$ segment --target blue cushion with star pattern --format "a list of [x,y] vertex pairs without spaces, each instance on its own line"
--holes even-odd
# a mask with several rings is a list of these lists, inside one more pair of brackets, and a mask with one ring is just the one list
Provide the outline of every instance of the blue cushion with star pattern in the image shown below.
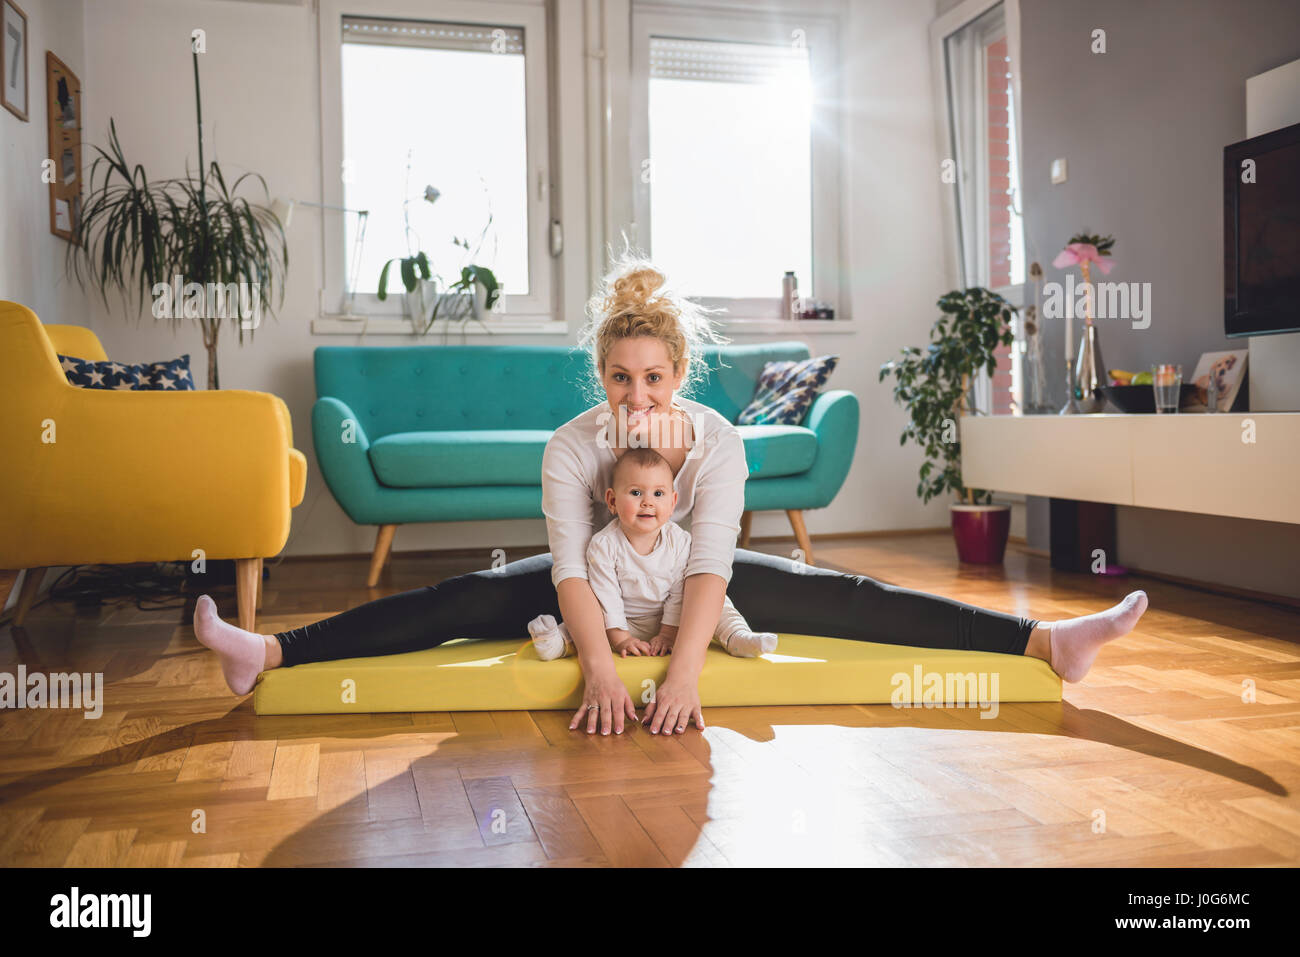
[[839,356],[826,355],[798,361],[792,360],[773,361],[765,363],[752,400],[740,414],[736,425],[801,425],[813,403],[836,366]]
[[168,390],[191,391],[195,389],[189,366],[189,355],[185,354],[174,360],[132,365],[111,361],[100,361],[60,355],[60,363],[70,384],[81,387],[95,389],[141,391],[148,390]]

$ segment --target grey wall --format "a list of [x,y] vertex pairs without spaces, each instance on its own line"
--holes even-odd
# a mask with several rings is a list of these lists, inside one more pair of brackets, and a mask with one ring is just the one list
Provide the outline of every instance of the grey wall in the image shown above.
[[[1189,372],[1202,352],[1245,347],[1245,340],[1227,340],[1222,330],[1222,147],[1246,137],[1245,79],[1300,57],[1300,3],[1288,0],[1098,0],[1083,5],[1050,0],[1021,0],[1024,191],[1028,256],[1042,262],[1048,281],[1065,278],[1049,262],[1075,231],[1086,229],[1116,236],[1115,266],[1107,280],[1152,283],[1152,324],[1140,331],[1123,322],[1099,324],[1106,366],[1138,370],[1158,361],[1178,362]],[[1130,508],[1118,514],[1120,560],[1138,567],[1262,588],[1259,570],[1300,562],[1300,531],[1261,523],[1161,512],[1135,516]],[[1188,557],[1150,547],[1153,537],[1171,542],[1204,537],[1206,521],[1215,525],[1211,534],[1224,547],[1240,549],[1240,562],[1217,561],[1218,574],[1188,564]],[[1045,323],[1053,403],[1064,403],[1062,324]],[[1046,501],[1029,500],[1026,537],[1032,547],[1048,547]],[[1068,159],[1069,182],[1053,187],[1047,170],[1056,156]],[[1091,53],[1091,33],[1096,27],[1106,30],[1107,53]]]
[[[1048,0],[1021,0],[1024,192],[1028,256],[1042,262],[1048,281],[1065,279],[1049,262],[1075,232],[1084,229],[1116,236],[1115,267],[1106,280],[1152,283],[1152,323],[1145,331],[1114,321],[1099,324],[1107,366],[1138,370],[1156,362],[1180,362],[1188,373],[1202,352],[1247,346],[1223,335],[1222,146],[1246,138],[1245,79],[1300,57],[1300,3],[1292,0],[1095,0],[1084,5]],[[1046,355],[1058,359],[1064,355],[1061,323],[1046,324]],[[1053,186],[1047,171],[1056,156],[1068,159],[1069,182]],[[1091,31],[1106,30],[1107,53],[1090,53]],[[1048,378],[1055,404],[1066,400],[1062,373]]]

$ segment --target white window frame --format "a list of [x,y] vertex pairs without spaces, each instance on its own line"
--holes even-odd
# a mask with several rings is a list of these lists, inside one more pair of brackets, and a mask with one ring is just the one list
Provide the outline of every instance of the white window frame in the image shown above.
[[[954,157],[944,41],[947,37],[974,20],[999,3],[1003,4],[1011,72],[1015,135],[1016,166],[1021,185],[1020,194],[1023,215],[1024,176],[1020,43],[1020,15],[1019,0],[965,0],[932,22],[930,28],[931,51],[937,144],[941,161]],[[988,285],[988,265],[986,252],[979,256],[981,276],[963,277],[964,272],[955,184],[945,184],[941,191],[949,275],[954,288],[961,286]],[[987,373],[981,372],[973,383],[975,407],[986,411],[992,409],[992,382]],[[1020,309],[1024,304],[1024,282],[1001,287],[992,290]],[[976,167],[983,171],[987,152],[987,111],[982,111]],[[1020,322],[1016,322],[1017,339],[1013,346],[1013,360],[1018,362]],[[987,220],[977,225],[976,235],[987,234]]]
[[[318,0],[322,183],[320,202],[333,206],[343,206],[342,19],[346,15],[522,27],[525,47],[526,127],[529,178],[527,235],[530,288],[528,295],[511,294],[506,286],[500,313],[485,320],[489,326],[515,324],[517,320],[539,325],[554,318],[556,285],[550,247],[551,193],[547,19],[543,2],[480,2],[461,0]],[[354,214],[320,210],[324,268],[320,315],[327,318],[320,331],[339,332],[335,311],[346,298],[345,279],[349,261],[343,218]],[[369,332],[410,331],[410,323],[403,316],[400,291],[381,303],[374,293],[357,292],[356,312],[376,319],[366,324]]]
[[[631,80],[628,93],[630,137],[627,182],[633,197],[633,217],[628,239],[650,253],[650,185],[641,181],[641,161],[649,156],[648,86],[650,36],[655,35],[704,40],[789,44],[796,29],[803,31],[807,45],[815,53],[809,57],[813,87],[821,90],[828,103],[815,108],[810,136],[812,195],[812,286],[817,297],[828,302],[835,311],[835,320],[817,322],[817,328],[851,320],[848,276],[841,272],[844,222],[841,160],[843,145],[841,110],[835,105],[843,102],[839,64],[843,62],[839,42],[844,26],[836,13],[819,14],[767,8],[734,12],[713,8],[703,11],[632,1]],[[761,298],[734,298],[693,295],[692,299],[709,308],[724,308],[723,321],[781,320],[780,275],[772,276],[773,296]],[[809,278],[801,277],[800,295],[808,295]]]

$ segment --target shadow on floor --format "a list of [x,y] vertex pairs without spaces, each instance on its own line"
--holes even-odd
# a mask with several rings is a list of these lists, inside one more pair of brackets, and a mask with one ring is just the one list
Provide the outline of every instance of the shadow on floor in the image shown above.
[[[487,748],[482,737],[451,732],[436,744],[437,752],[407,760],[396,755],[397,767],[409,766],[423,802],[462,802],[468,811],[452,829],[424,826],[421,817],[373,822],[371,806],[385,782],[379,781],[324,814],[307,807],[307,822],[274,845],[261,863],[273,866],[307,866],[334,863],[379,864],[478,863],[472,852],[511,843],[519,845],[520,860],[492,860],[508,864],[601,862],[601,848],[592,841],[565,848],[557,862],[551,847],[540,847],[532,819],[541,809],[540,828],[578,813],[571,801],[595,801],[594,812],[622,833],[618,818],[628,812],[618,793],[626,784],[615,780],[604,795],[571,783],[572,769],[612,761],[636,748],[636,778],[653,794],[656,775],[648,773],[644,758],[665,762],[665,787],[679,787],[688,803],[695,788],[706,802],[713,789],[713,748],[698,730],[677,737],[682,751],[669,754],[641,727],[610,737],[566,730],[571,712],[530,712],[550,746],[568,758],[565,784],[521,786],[531,806],[526,809],[510,779],[511,766],[528,760],[504,738]],[[888,705],[857,706],[861,722],[848,725],[836,720],[828,706],[708,709],[709,728],[725,728],[754,742],[774,741],[778,728],[827,725],[862,730],[899,728],[1058,735],[1171,761],[1277,796],[1289,796],[1287,788],[1269,774],[1221,755],[1174,740],[1104,712],[1080,709],[1065,701],[1002,706],[1003,714],[992,720],[975,719],[954,709],[896,709]],[[180,725],[56,767],[27,774],[0,784],[0,806],[42,805],[41,793],[98,772],[131,769],[138,760],[188,749],[192,744],[245,740],[275,740],[282,744],[326,737],[359,743],[421,732],[422,728],[392,728],[393,715],[255,716],[247,698],[221,716]],[[489,770],[488,775],[461,779],[457,762]],[[187,782],[189,786],[209,785],[221,793],[221,778]],[[213,708],[219,699],[194,699],[195,710]],[[552,832],[583,832],[572,820]],[[685,846],[669,865],[681,864],[691,849]],[[94,817],[95,808],[88,804],[78,816]],[[492,761],[500,761],[500,775],[490,774]],[[173,783],[152,784],[162,793]],[[190,836],[180,827],[174,840]],[[645,735],[644,745],[630,738]],[[147,787],[138,797],[147,802]]]

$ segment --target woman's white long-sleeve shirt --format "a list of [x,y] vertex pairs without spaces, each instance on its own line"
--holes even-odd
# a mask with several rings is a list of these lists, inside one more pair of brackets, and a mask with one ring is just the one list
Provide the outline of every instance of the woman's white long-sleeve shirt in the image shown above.
[[[602,402],[556,429],[544,451],[542,474],[542,506],[547,525],[555,585],[568,578],[588,578],[586,550],[594,532],[606,526],[613,516],[605,502],[605,491],[612,485],[616,421],[608,405]],[[744,484],[749,474],[743,442],[735,426],[714,410],[690,399],[677,398],[675,402],[690,414],[696,439],[673,483],[679,499],[670,519],[690,532],[693,541],[685,576],[711,572],[729,582],[744,503]]]

